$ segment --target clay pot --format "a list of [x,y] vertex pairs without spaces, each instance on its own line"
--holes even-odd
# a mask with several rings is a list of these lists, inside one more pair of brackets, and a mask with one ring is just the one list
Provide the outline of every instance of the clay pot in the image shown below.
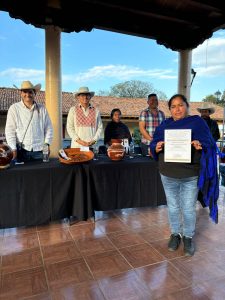
[[107,153],[109,158],[114,161],[117,161],[122,160],[125,154],[125,149],[123,145],[122,144],[122,140],[117,139],[112,139],[111,142],[111,146],[107,149]]
[[3,169],[9,167],[9,165],[13,157],[13,153],[11,149],[7,144],[1,143],[0,144],[0,169]]

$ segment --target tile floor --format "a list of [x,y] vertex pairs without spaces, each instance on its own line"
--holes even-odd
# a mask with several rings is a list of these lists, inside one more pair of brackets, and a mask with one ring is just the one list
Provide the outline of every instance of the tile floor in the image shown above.
[[0,299],[9,300],[13,299],[52,300],[70,299],[81,300],[139,300],[158,299],[169,300],[178,299],[225,300],[225,294],[225,188],[220,187],[219,211],[219,225],[213,224],[208,216],[208,210],[197,206],[198,217],[195,240],[196,244],[196,254],[190,258],[184,257],[182,246],[175,252],[168,252],[167,244],[170,233],[168,224],[166,207],[132,209],[128,209],[106,212],[96,212],[96,221],[81,222],[70,226],[66,220],[56,223],[30,228],[15,228],[0,230],[0,252],[1,256],[0,267]]

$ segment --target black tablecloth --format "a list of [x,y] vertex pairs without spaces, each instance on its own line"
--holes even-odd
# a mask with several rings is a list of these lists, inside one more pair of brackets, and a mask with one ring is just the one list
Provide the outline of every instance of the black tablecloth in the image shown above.
[[154,206],[166,204],[165,196],[157,168],[157,164],[148,158],[138,157],[131,159],[127,157],[123,161],[117,162],[110,161],[108,157],[100,156],[97,161],[91,161],[83,164],[69,165],[64,165],[53,159],[49,163],[35,162],[14,166],[9,169],[0,171],[0,228],[10,227],[25,226],[42,224],[51,220],[56,220],[71,216],[75,216],[80,220],[85,220],[90,217],[94,216],[94,210],[111,210],[119,208],[137,207],[144,206]]

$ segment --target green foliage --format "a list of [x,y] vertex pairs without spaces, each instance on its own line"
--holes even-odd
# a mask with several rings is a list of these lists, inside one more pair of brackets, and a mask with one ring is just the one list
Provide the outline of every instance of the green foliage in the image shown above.
[[223,106],[225,105],[225,92],[224,90],[222,94],[219,90],[213,94],[207,96],[201,101],[213,103],[218,105]]
[[167,99],[167,98],[164,92],[158,91],[154,89],[152,84],[150,83],[137,80],[133,80],[124,82],[115,85],[110,88],[109,96],[123,98],[145,98],[151,93],[155,93],[159,95],[159,99]]
[[140,131],[138,127],[135,127],[133,131],[133,138],[134,144],[139,145],[141,144],[141,135]]
[[217,100],[216,96],[212,94],[207,96],[201,101],[206,102],[208,102],[216,104]]

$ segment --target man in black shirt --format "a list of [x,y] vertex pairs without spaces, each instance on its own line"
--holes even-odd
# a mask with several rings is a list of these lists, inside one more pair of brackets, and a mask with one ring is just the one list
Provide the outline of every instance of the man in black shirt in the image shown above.
[[215,112],[215,109],[207,103],[206,102],[202,103],[201,107],[197,108],[198,112],[200,112],[202,120],[203,118],[207,124],[214,139],[216,141],[220,138],[220,134],[217,122],[211,119],[210,116],[212,114]]

